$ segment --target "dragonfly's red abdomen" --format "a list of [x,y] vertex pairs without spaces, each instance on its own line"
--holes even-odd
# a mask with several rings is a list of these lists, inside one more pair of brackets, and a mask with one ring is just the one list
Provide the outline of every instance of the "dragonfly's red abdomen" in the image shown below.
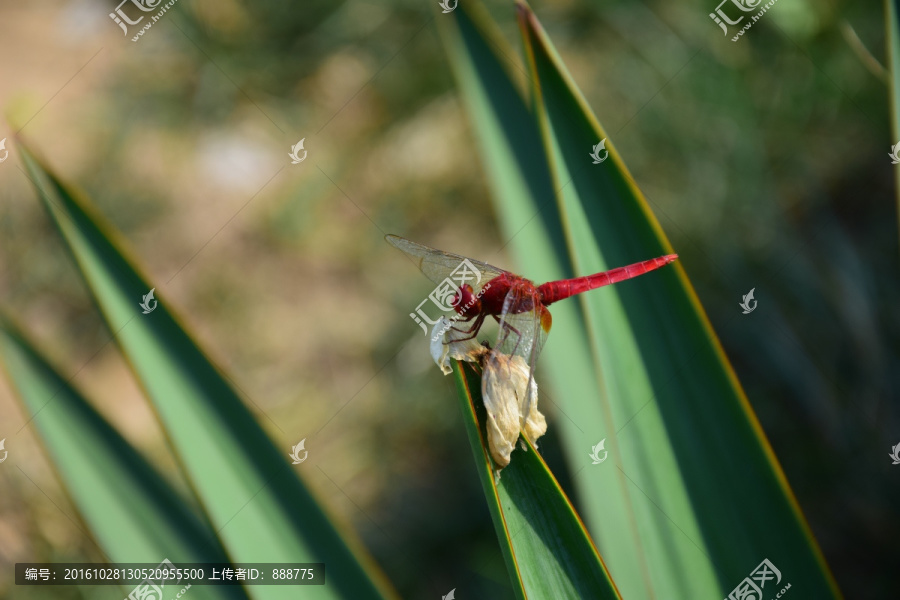
[[678,258],[676,254],[671,254],[588,276],[545,283],[538,287],[542,303],[546,305],[565,299],[570,296],[629,279],[657,269],[670,263]]

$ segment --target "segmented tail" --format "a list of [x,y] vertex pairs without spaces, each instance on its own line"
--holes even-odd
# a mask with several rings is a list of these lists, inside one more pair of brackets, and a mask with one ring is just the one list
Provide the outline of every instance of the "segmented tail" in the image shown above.
[[544,306],[587,291],[633,278],[664,266],[678,259],[678,254],[671,254],[588,276],[545,283],[538,287]]

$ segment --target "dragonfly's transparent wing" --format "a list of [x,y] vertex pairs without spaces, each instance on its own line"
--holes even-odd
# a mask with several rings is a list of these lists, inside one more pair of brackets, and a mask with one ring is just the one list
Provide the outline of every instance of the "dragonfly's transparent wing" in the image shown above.
[[497,267],[459,255],[452,254],[419,244],[395,235],[386,235],[385,240],[409,256],[426,277],[436,284],[442,284],[449,279],[455,282],[467,283],[472,286],[474,293],[478,293],[485,284],[506,271]]
[[520,377],[513,371],[526,369],[527,379],[524,384],[522,404],[522,415],[529,415],[536,400],[536,386],[534,382],[534,371],[537,359],[542,349],[551,326],[550,312],[542,305],[537,289],[529,282],[522,281],[512,286],[506,297],[500,319],[500,329],[494,351],[509,356],[510,360],[502,365],[506,370],[504,375],[514,378]]

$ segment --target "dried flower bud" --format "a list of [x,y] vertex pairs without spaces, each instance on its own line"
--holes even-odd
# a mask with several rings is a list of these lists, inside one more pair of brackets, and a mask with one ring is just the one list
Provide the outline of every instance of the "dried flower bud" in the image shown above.
[[508,465],[520,433],[536,448],[538,439],[547,431],[546,419],[537,408],[537,383],[530,376],[530,367],[521,356],[504,354],[481,345],[473,338],[461,340],[466,334],[451,327],[452,322],[443,316],[432,330],[430,347],[432,358],[445,374],[451,373],[450,358],[479,363],[482,368],[482,395],[487,415],[487,435],[490,454],[499,470]]
[[[499,469],[507,466],[520,432],[536,447],[537,440],[546,432],[547,426],[545,418],[537,409],[537,386],[524,359],[520,356],[510,356],[493,351],[483,359],[482,394],[487,414],[487,432],[490,452]],[[526,404],[530,404],[528,414],[524,414]]]

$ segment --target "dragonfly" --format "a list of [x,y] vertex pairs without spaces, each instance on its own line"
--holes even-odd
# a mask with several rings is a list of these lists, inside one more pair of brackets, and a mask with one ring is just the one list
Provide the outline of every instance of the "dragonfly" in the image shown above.
[[532,405],[536,400],[536,387],[534,383],[534,367],[551,328],[552,318],[547,306],[578,294],[631,279],[658,269],[677,260],[677,254],[670,254],[587,276],[548,282],[538,285],[526,278],[486,263],[426,246],[395,235],[386,235],[386,241],[406,254],[428,279],[437,284],[438,305],[456,312],[451,320],[445,320],[443,344],[457,345],[476,339],[487,319],[494,319],[499,325],[499,334],[489,352],[482,352],[480,360],[483,368],[482,395],[487,404],[492,391],[496,393],[497,380],[518,378],[523,369],[526,374],[524,382],[519,380],[513,387],[521,407],[519,412],[523,419],[532,414]]

